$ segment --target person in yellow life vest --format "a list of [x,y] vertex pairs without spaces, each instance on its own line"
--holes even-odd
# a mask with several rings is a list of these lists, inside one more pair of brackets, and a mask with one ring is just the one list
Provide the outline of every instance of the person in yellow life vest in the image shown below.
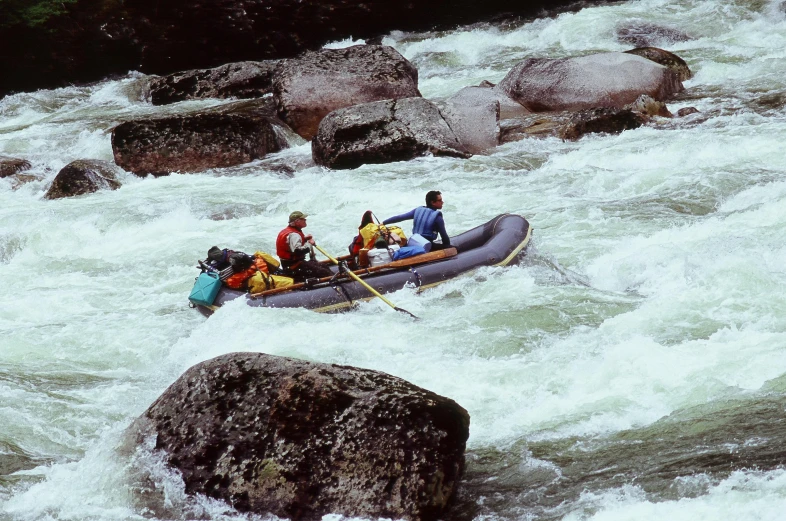
[[333,272],[327,267],[314,260],[314,251],[313,246],[315,242],[312,236],[304,234],[302,230],[307,226],[307,215],[299,211],[290,213],[288,226],[279,232],[276,242],[276,252],[281,261],[281,266],[287,275],[299,281],[309,278],[318,278],[332,276]]

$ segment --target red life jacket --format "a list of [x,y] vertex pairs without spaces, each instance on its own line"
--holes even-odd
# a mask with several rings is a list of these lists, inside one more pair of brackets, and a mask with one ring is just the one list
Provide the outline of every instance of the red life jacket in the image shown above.
[[295,253],[291,251],[287,239],[291,233],[299,234],[304,245],[305,243],[305,236],[301,230],[292,226],[288,226],[279,233],[276,242],[276,252],[285,267],[289,267],[305,259],[306,253]]

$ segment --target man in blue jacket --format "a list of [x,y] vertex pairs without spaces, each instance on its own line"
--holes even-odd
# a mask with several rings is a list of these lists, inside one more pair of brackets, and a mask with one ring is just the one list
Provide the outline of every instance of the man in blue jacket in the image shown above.
[[[386,219],[382,223],[386,225],[399,222],[410,219],[414,219],[412,233],[421,235],[432,243],[432,251],[446,248],[450,246],[450,240],[445,228],[445,225],[441,210],[443,205],[443,200],[440,191],[430,191],[425,195],[426,206],[417,207],[409,212]],[[442,243],[434,243],[438,234],[441,237]]]

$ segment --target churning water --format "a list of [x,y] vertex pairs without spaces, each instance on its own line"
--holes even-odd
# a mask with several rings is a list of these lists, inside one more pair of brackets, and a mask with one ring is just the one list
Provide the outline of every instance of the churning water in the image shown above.
[[[437,99],[485,79],[496,82],[519,60],[529,57],[558,57],[629,49],[614,36],[620,26],[647,22],[680,30],[693,39],[660,44],[684,58],[696,74],[669,110],[694,105],[701,113],[614,136],[591,135],[571,144],[554,138],[521,140],[468,160],[427,158],[348,171],[328,171],[311,164],[309,144],[299,144],[268,159],[233,168],[154,179],[125,176],[121,189],[50,202],[41,198],[57,171],[73,159],[111,159],[110,128],[129,117],[192,110],[225,102],[201,100],[158,109],[142,100],[141,75],[91,86],[13,95],[0,101],[0,154],[28,158],[38,179],[19,186],[7,178],[0,185],[0,520],[250,519],[217,502],[185,496],[181,480],[146,451],[123,455],[116,450],[123,430],[189,366],[231,351],[253,351],[381,370],[456,400],[472,415],[466,479],[451,518],[458,520],[783,520],[786,513],[786,187],[786,15],[780,2],[757,0],[642,0],[597,7],[528,22],[425,34],[391,34],[385,40],[418,66],[422,95]],[[330,252],[343,253],[366,208],[383,218],[417,206],[430,188],[443,191],[448,232],[457,233],[505,212],[524,214],[536,230],[532,244],[519,266],[483,269],[420,294],[405,288],[389,297],[423,319],[417,323],[375,301],[343,315],[323,315],[301,309],[254,309],[234,301],[207,320],[186,305],[197,261],[213,245],[248,251],[274,251],[274,236],[295,208],[310,213],[309,229]]]

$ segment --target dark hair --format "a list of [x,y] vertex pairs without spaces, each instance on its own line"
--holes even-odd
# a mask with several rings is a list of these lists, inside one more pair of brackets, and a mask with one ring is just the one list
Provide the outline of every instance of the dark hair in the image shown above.
[[440,196],[442,192],[438,191],[428,191],[425,198],[427,208],[432,208],[432,203],[437,201],[438,196]]

